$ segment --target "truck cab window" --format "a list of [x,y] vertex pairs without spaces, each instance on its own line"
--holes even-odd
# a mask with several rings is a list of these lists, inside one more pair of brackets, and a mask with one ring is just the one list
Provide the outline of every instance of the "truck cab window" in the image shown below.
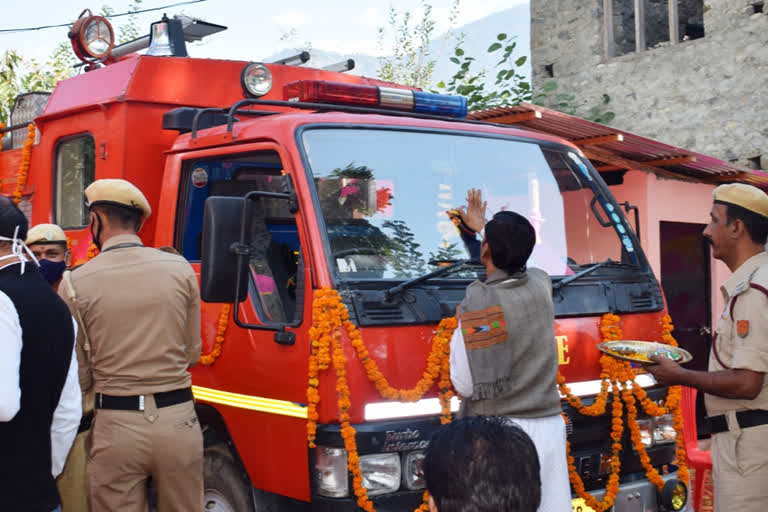
[[54,188],[55,186],[54,203],[54,222],[64,227],[81,227],[88,225],[88,211],[83,201],[84,190],[94,181],[95,171],[95,144],[92,135],[83,135],[60,141],[56,147]]
[[[580,157],[564,148],[502,138],[364,128],[350,129],[315,128],[304,131],[302,138],[314,181],[331,254],[330,260],[339,279],[345,281],[411,279],[434,270],[444,264],[467,257],[462,241],[446,210],[465,204],[467,189],[479,187],[488,203],[487,216],[502,210],[515,211],[527,217],[536,230],[537,238],[529,265],[543,269],[555,277],[572,275],[599,262],[625,264],[629,267],[638,264],[629,227],[618,208],[605,196]],[[443,277],[444,281],[472,278],[467,272],[456,272]]]
[[[296,316],[296,302],[301,252],[295,217],[289,210],[288,202],[280,199],[260,198],[253,221],[252,244],[253,253],[249,264],[251,296],[263,321],[271,322],[292,323]],[[181,254],[193,262],[200,259],[204,205],[206,199],[211,196],[243,197],[249,192],[257,190],[273,192],[284,192],[287,178],[282,173],[282,165],[277,152],[265,151],[242,156],[195,161],[185,166],[182,190],[183,203],[181,229],[178,242]]]

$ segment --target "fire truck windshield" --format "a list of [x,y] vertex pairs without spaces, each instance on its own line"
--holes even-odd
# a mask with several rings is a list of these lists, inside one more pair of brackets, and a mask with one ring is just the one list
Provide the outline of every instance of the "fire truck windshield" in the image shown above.
[[[540,267],[553,276],[572,275],[599,262],[609,261],[634,266],[639,261],[629,227],[613,201],[604,195],[585,162],[569,148],[533,141],[466,133],[429,132],[399,129],[317,127],[302,132],[303,148],[316,185],[317,198],[324,222],[333,265],[340,279],[409,279],[423,275],[443,265],[470,257],[446,210],[466,204],[466,193],[471,188],[479,188],[488,203],[487,217],[500,210],[512,210],[526,216],[537,230],[537,240],[529,266]],[[444,276],[449,279],[475,278],[476,267]]]

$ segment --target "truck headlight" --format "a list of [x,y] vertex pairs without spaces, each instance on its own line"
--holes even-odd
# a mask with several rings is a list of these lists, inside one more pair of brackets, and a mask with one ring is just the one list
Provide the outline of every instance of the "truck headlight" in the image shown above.
[[667,414],[657,418],[654,421],[655,425],[653,431],[653,439],[655,444],[659,444],[672,443],[676,441],[676,437],[677,435],[674,426],[674,418],[672,414]]
[[403,482],[406,488],[410,490],[425,489],[425,482],[423,470],[423,464],[425,457],[425,451],[413,451],[404,455],[403,470]]
[[347,453],[345,449],[318,446],[316,450],[316,459],[315,472],[317,489],[317,493],[323,496],[335,498],[346,497],[349,493],[348,487],[347,464]]
[[388,454],[376,454],[360,456],[360,464],[364,486],[367,490],[369,495],[380,495],[396,491],[399,489],[401,478],[401,469],[400,458],[397,453],[392,453]]

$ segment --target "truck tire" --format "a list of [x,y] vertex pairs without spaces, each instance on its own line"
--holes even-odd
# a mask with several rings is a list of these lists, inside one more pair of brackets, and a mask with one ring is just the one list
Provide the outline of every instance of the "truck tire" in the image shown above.
[[218,443],[205,448],[204,453],[204,512],[255,512],[253,506],[248,482],[225,443]]

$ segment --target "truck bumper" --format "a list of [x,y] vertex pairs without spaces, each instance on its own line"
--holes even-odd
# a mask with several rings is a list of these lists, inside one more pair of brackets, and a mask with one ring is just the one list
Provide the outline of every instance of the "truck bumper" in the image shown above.
[[[621,484],[617,495],[614,502],[613,512],[652,512],[661,510],[658,505],[659,493],[656,487],[646,479],[642,479],[635,482],[629,482]],[[688,499],[682,512],[693,512],[692,501],[689,488]],[[598,501],[602,500],[605,495],[605,490],[590,491]],[[673,479],[677,479],[677,471],[663,476],[665,482]],[[585,512],[590,509],[582,507],[580,511],[574,501],[573,512]]]
[[[390,494],[372,497],[371,499],[377,512],[409,512],[414,510],[422,502],[423,490],[419,491],[400,491]],[[312,499],[311,508],[312,512],[359,512],[362,510],[357,506],[355,498],[333,499],[316,496]]]

